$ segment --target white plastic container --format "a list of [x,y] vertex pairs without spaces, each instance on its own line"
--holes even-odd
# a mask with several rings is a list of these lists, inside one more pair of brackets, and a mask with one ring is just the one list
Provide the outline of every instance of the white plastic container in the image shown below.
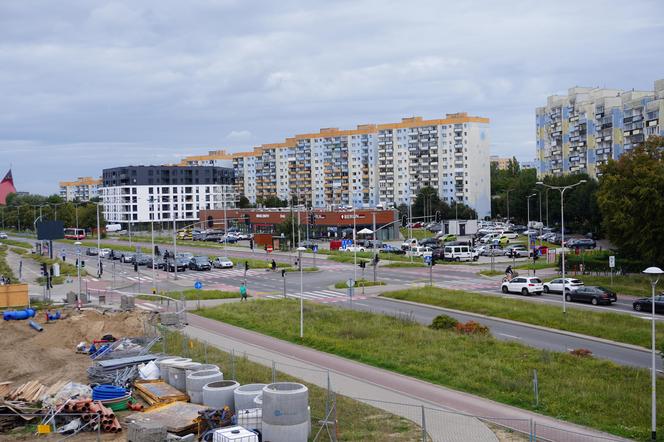
[[240,426],[236,426],[232,427],[229,427],[216,430],[213,434],[213,442],[258,442],[258,435]]
[[259,408],[251,408],[249,409],[241,409],[236,412],[237,424],[238,425],[251,430],[255,429],[260,430],[262,429],[262,410]]

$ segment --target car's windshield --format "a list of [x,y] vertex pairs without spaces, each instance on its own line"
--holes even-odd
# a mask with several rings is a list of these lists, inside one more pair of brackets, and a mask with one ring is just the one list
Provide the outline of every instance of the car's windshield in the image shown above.
[[230,260],[226,257],[220,257],[219,259],[218,257],[218,261],[226,262]]
[[200,263],[204,263],[208,262],[208,258],[200,256],[199,257],[195,257],[193,258],[195,262]]

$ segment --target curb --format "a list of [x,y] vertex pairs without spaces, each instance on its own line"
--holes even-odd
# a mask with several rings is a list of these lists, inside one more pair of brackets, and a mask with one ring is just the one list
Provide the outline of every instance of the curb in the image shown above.
[[459,310],[419,303],[411,301],[395,299],[381,296],[382,299],[400,303],[408,304],[420,307],[431,308],[437,310],[461,314],[505,323],[563,335],[597,342],[633,350],[640,351],[651,354],[651,350],[636,345],[618,342],[602,338],[562,330],[545,327],[497,317]]

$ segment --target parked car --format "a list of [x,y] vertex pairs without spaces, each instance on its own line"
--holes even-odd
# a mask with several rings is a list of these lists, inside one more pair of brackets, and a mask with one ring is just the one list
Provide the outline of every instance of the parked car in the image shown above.
[[445,243],[451,241],[456,241],[457,239],[456,235],[450,234],[445,234],[438,239],[439,241]]
[[432,259],[433,261],[440,260],[444,260],[445,258],[445,247],[440,247],[432,250]]
[[435,238],[431,237],[433,238],[427,238],[423,240],[419,241],[419,245],[422,246],[428,246],[430,247],[438,244],[438,242]]
[[493,241],[493,240],[498,238],[499,236],[499,234],[493,233],[489,233],[480,238],[479,242],[483,244],[490,243]]
[[439,223],[431,223],[431,224],[427,226],[427,230],[431,232],[437,232],[441,230],[442,228],[441,224]]
[[502,235],[506,236],[509,239],[514,239],[518,238],[519,234],[513,231],[509,230],[506,230],[502,232]]
[[94,247],[88,247],[86,250],[85,254],[88,256],[97,256],[99,253],[98,249]]
[[602,287],[590,286],[581,286],[575,290],[567,292],[565,296],[566,301],[570,302],[574,301],[589,302],[594,305],[603,304],[609,305],[613,302],[617,301],[616,293]]
[[501,287],[502,293],[507,293],[511,292],[520,293],[525,296],[533,294],[541,295],[543,291],[543,285],[541,280],[537,277],[522,277],[516,276],[510,280],[502,283]]
[[182,253],[178,253],[177,256],[179,258],[183,258],[187,260],[187,261],[191,260],[194,256],[192,253],[188,252],[180,252]]
[[195,256],[189,260],[189,269],[193,270],[204,271],[213,269],[207,256]]
[[225,257],[216,257],[212,262],[212,266],[215,268],[233,268],[234,264],[229,258]]
[[[556,278],[544,284],[544,293],[562,293],[563,289],[563,278]],[[584,284],[581,280],[573,278],[565,278],[565,288],[566,292],[573,291],[580,287],[584,285]]]
[[120,259],[120,262],[125,263],[133,263],[133,254],[122,252],[119,259]]
[[401,248],[404,250],[408,250],[412,247],[415,247],[419,245],[419,243],[417,239],[413,238],[409,239],[408,239],[401,244]]
[[300,244],[303,248],[304,247],[308,249],[312,249],[313,251],[314,246],[318,246],[318,242],[310,240],[305,240],[300,243]]
[[8,235],[4,232],[0,232],[0,239],[8,239]]
[[165,262],[162,256],[156,256],[155,255],[154,260],[150,259],[151,262],[147,265],[150,267],[154,267],[156,269],[163,269],[165,266]]
[[229,233],[219,238],[218,242],[220,243],[224,243],[233,244],[238,242],[239,241],[238,237],[234,235],[229,232]]
[[[637,311],[652,312],[652,300],[649,296],[648,298],[643,298],[637,299],[633,301],[633,309]],[[664,313],[664,295],[660,295],[655,297],[655,313]]]
[[479,258],[479,254],[472,250],[468,245],[464,245],[450,246],[446,245],[444,248],[444,259],[447,260],[459,262],[462,261],[467,261],[476,260]]
[[593,249],[597,246],[595,240],[587,238],[580,238],[582,239],[578,239],[572,240],[571,244],[567,244],[567,247],[573,248],[584,249]]
[[389,244],[383,244],[382,248],[379,249],[380,252],[389,253],[391,253],[401,255],[405,254],[404,250],[400,248],[398,248]]
[[167,260],[164,266],[164,270],[168,272],[174,272],[176,268],[178,272],[185,272],[189,265],[189,259],[182,257],[177,257],[175,260],[171,259]]
[[366,250],[365,247],[357,245],[350,245],[343,249],[340,249],[346,252],[352,252],[350,253],[359,252],[363,252]]
[[150,256],[146,254],[142,254],[138,253],[140,254],[134,254],[132,257],[132,262],[134,262],[140,266],[146,266],[150,265],[151,261],[151,256]]
[[108,258],[111,252],[111,249],[107,248],[103,248],[99,250],[99,256],[102,258]]
[[480,256],[499,256],[504,254],[503,249],[497,244],[487,244],[489,245],[484,245],[477,248],[476,249]]
[[429,256],[432,254],[432,250],[430,247],[422,246],[416,246],[418,247],[413,247],[405,253],[409,256],[421,257],[424,256]]
[[509,245],[503,249],[503,253],[505,256],[521,258],[522,257],[528,257],[530,252],[524,245],[518,244],[513,245]]
[[120,260],[123,255],[124,252],[119,251],[115,250],[112,250],[109,252],[108,259],[115,260]]

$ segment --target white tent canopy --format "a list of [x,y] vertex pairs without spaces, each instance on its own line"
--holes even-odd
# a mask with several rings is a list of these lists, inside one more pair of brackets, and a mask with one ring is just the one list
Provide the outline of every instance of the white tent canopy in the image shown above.
[[357,233],[360,234],[370,234],[374,233],[373,231],[367,228],[364,228]]

